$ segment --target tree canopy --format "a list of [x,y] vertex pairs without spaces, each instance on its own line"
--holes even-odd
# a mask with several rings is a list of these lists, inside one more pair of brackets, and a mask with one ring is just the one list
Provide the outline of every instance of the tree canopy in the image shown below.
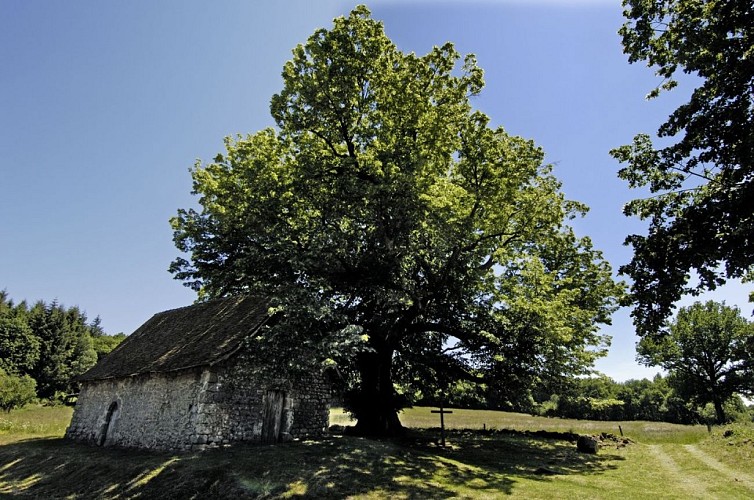
[[28,325],[24,318],[0,313],[0,368],[12,374],[29,372],[37,364],[40,354],[40,341]]
[[655,146],[647,133],[636,135],[633,144],[614,149],[613,156],[627,165],[618,173],[632,188],[647,187],[652,197],[634,200],[625,207],[625,214],[650,220],[647,236],[631,235],[625,241],[634,248],[634,258],[620,270],[632,278],[633,315],[639,335],[660,333],[681,295],[715,288],[731,278],[751,279],[751,270],[754,263],[754,203],[754,173],[752,169],[754,154],[754,11],[751,0],[624,0],[626,23],[620,31],[629,62],[646,61],[664,81],[649,97],[676,86],[675,74],[679,71],[695,76],[699,83],[688,101],[673,112],[657,132],[664,146]]
[[713,403],[718,423],[726,423],[724,404],[737,393],[750,396],[754,394],[754,352],[750,349],[754,343],[754,325],[741,317],[739,309],[711,301],[705,303],[697,302],[689,307],[680,309],[669,329],[669,335],[659,338],[647,336],[640,341],[637,347],[642,362],[648,365],[658,365],[668,370],[676,390],[686,397],[700,404]]
[[172,262],[171,272],[205,298],[237,294],[259,294],[271,298],[278,322],[254,339],[254,352],[292,368],[307,360],[332,368],[350,389],[347,403],[358,419],[357,430],[380,435],[401,429],[395,412],[406,403],[399,393],[441,391],[456,379],[483,382],[504,391],[525,390],[530,381],[585,372],[609,341],[598,326],[608,322],[622,288],[613,282],[609,266],[587,238],[576,237],[566,221],[585,212],[584,205],[566,200],[541,151],[532,141],[509,135],[469,103],[483,89],[483,73],[472,56],[461,57],[449,42],[423,56],[399,51],[365,7],[357,7],[349,16],[335,19],[333,29],[316,31],[283,68],[284,89],[272,97],[271,111],[278,128],[226,139],[226,151],[207,164],[197,163],[191,173],[202,210],[182,210],[171,220],[176,246],[187,255]]

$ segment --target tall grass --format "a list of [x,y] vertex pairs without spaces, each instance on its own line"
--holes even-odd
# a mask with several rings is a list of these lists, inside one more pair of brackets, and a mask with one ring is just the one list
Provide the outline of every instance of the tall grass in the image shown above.
[[73,408],[63,406],[45,407],[38,405],[29,405],[27,407],[9,412],[0,412],[0,444],[15,435],[26,436],[62,436],[71,419]]

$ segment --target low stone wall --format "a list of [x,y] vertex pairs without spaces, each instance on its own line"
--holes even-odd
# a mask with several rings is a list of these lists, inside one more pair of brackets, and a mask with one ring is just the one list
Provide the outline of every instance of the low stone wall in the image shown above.
[[122,379],[87,382],[82,387],[71,423],[65,437],[95,444],[167,450],[201,449],[241,441],[261,443],[270,399],[278,398],[280,415],[278,436],[283,440],[307,437],[318,437],[327,433],[328,419],[329,387],[322,378],[312,377],[293,383],[289,381],[260,382],[241,356],[220,366],[174,373],[144,375]]

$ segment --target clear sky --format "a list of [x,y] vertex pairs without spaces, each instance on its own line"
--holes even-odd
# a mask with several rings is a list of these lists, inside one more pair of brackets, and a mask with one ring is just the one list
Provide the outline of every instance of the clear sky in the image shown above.
[[[57,300],[67,306],[79,305],[91,318],[100,315],[107,333],[131,332],[154,313],[192,303],[195,295],[166,271],[177,254],[168,220],[180,208],[195,206],[188,170],[197,159],[209,160],[222,150],[223,136],[249,133],[274,124],[268,110],[270,96],[281,89],[280,73],[293,48],[319,27],[329,27],[334,17],[347,14],[355,4],[338,0],[256,1],[106,1],[0,0],[0,286],[16,301]],[[452,40],[462,53],[476,53],[488,86],[474,104],[510,132],[536,140],[544,149],[567,196],[592,207],[587,217],[574,223],[579,234],[590,236],[616,269],[630,259],[630,249],[621,245],[627,233],[644,231],[644,223],[622,216],[621,205],[642,193],[630,192],[615,175],[619,167],[607,151],[630,141],[637,132],[652,132],[685,97],[684,88],[649,102],[643,97],[659,83],[649,68],[628,64],[616,33],[622,23],[620,0],[381,1],[368,3],[374,17],[384,21],[386,32],[402,50],[424,54],[433,46]],[[596,368],[619,381],[653,375],[658,370],[639,367],[634,360],[636,338],[626,310],[620,310],[606,331],[614,338],[610,354]],[[708,296],[752,311],[746,299],[750,287],[733,285]]]

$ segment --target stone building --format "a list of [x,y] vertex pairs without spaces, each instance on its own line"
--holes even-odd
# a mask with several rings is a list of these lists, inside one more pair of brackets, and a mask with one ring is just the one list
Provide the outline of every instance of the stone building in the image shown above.
[[266,302],[250,297],[236,297],[207,302],[156,314],[96,365],[80,377],[81,389],[66,437],[95,444],[168,450],[189,450],[241,441],[269,443],[301,437],[322,436],[327,430],[329,390],[323,377],[311,375],[299,380],[265,379],[249,360],[244,340],[270,321]]

